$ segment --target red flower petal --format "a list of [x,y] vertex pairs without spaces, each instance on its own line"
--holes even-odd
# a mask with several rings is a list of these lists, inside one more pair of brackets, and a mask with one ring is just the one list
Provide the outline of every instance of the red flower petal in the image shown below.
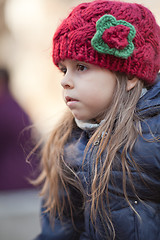
[[122,25],[118,25],[116,26],[112,26],[108,29],[105,30],[102,36],[103,41],[108,44],[107,45],[111,48],[122,49],[124,49],[128,44],[128,40],[127,38],[130,31],[130,28],[126,26]]

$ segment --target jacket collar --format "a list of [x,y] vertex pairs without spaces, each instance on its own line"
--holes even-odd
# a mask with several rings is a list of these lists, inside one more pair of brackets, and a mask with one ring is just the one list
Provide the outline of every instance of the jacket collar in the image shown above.
[[156,83],[151,87],[150,88],[139,100],[137,106],[137,112],[139,116],[143,117],[149,116],[147,117],[160,113],[160,74],[158,74],[156,81]]
[[80,120],[79,120],[75,118],[75,121],[77,125],[79,128],[88,132],[89,130],[89,132],[92,131],[96,130],[104,121],[103,119],[100,123],[85,122]]

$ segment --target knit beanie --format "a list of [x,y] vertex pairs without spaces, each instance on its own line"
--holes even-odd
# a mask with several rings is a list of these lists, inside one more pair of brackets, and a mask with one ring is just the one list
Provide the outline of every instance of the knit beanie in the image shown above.
[[139,4],[116,1],[98,0],[80,4],[72,10],[68,17],[62,21],[62,22],[55,33],[53,39],[53,61],[56,67],[61,60],[70,59],[87,62],[87,63],[94,64],[112,71],[124,73],[130,76],[134,76],[144,81],[145,85],[150,85],[154,84],[158,72],[160,68],[160,28],[150,10]]

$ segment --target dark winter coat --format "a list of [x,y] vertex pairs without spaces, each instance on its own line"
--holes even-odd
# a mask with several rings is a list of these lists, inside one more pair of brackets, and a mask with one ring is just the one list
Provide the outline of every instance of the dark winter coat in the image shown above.
[[[156,240],[160,239],[160,142],[156,141],[146,141],[153,139],[151,132],[157,137],[160,136],[160,78],[155,85],[139,100],[137,107],[138,114],[145,121],[142,121],[142,125],[143,139],[140,135],[135,144],[133,151],[133,157],[140,168],[142,179],[133,166],[130,166],[135,188],[138,196],[142,201],[137,198],[130,185],[129,179],[127,177],[127,193],[130,201],[140,217],[133,211],[124,198],[122,188],[122,176],[120,154],[121,156],[121,148],[117,154],[117,167],[114,168],[112,173],[113,181],[109,183],[109,193],[111,216],[116,235],[115,240]],[[98,214],[96,220],[96,224],[98,231],[95,230],[91,221],[90,214],[90,204],[87,200],[84,212],[78,212],[78,207],[81,200],[81,196],[71,188],[70,192],[77,206],[77,211],[75,214],[75,221],[76,227],[80,230],[80,234],[75,230],[70,219],[66,217],[66,222],[62,225],[57,217],[55,221],[55,227],[53,230],[49,222],[49,218],[47,214],[42,213],[42,233],[35,240],[104,240],[109,239],[105,234],[103,226]],[[91,169],[94,157],[93,156],[99,147],[97,143],[95,145],[93,151],[86,156],[83,169],[81,168],[82,164],[84,151],[90,135],[87,132],[77,129],[70,140],[65,147],[65,161],[73,166],[81,180],[86,192],[86,199],[88,199],[87,193],[90,193],[91,181]],[[109,209],[105,198],[104,197],[105,208]],[[113,186],[112,182],[116,183]]]

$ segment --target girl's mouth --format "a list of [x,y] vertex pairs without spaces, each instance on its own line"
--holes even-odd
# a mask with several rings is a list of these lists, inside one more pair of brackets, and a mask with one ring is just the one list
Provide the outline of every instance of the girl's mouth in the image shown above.
[[78,100],[70,97],[68,96],[66,96],[65,99],[66,104],[70,109],[74,109],[76,107]]
[[66,103],[71,102],[77,102],[79,100],[69,97],[70,96],[66,96],[65,99]]

